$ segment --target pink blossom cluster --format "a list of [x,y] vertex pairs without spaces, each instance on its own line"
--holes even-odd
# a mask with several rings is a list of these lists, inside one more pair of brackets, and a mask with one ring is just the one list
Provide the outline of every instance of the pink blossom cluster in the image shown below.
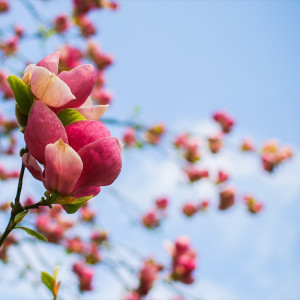
[[104,71],[110,66],[111,66],[114,60],[112,56],[108,54],[103,53],[95,42],[88,40],[86,53],[86,57],[92,61],[96,67],[97,73],[96,71],[96,76],[95,87],[92,93],[92,98],[99,104],[106,105],[111,104],[112,98],[112,94],[108,91],[104,89],[105,84]]
[[54,24],[54,30],[58,33],[65,33],[69,28],[71,26],[70,21],[67,15],[65,14],[60,14],[55,18],[53,22]]
[[169,202],[168,198],[164,197],[162,198],[158,198],[155,202],[155,206],[143,215],[141,221],[143,225],[144,226],[149,229],[153,229],[158,227],[160,224],[162,220],[166,215],[166,210],[168,206]]
[[193,272],[196,268],[197,262],[196,264],[196,259],[197,255],[194,249],[190,245],[189,238],[185,236],[181,236],[176,239],[174,244],[171,246],[170,253],[172,257],[172,271],[170,275],[170,278],[175,281],[179,281],[186,284],[190,284],[194,282]]
[[213,114],[213,119],[220,125],[223,132],[226,133],[230,133],[234,124],[235,123],[233,118],[227,113],[223,111],[218,111]]
[[203,200],[199,202],[201,203],[194,204],[193,202],[189,201],[184,203],[182,207],[182,213],[188,217],[191,217],[195,215],[198,212],[206,212],[210,204],[210,201],[208,200]]
[[157,280],[159,273],[159,272],[163,270],[163,266],[157,263],[151,258],[144,261],[138,276],[139,280],[139,284],[137,288],[129,293],[128,293],[121,299],[124,300],[140,300],[147,296],[153,286],[155,281]]
[[161,140],[166,131],[165,125],[162,123],[157,123],[157,124],[148,128],[145,133],[145,140],[149,143],[153,145],[157,145]]
[[200,149],[200,141],[198,138],[192,137],[188,134],[187,133],[183,133],[177,136],[176,136],[174,142],[173,140],[173,145],[174,145],[176,149],[178,149],[186,161],[190,163],[195,163],[200,160],[201,156]]
[[290,146],[278,146],[278,144],[277,140],[273,139],[272,139],[265,142],[261,150],[261,159],[262,165],[264,170],[270,173],[272,173],[276,167],[293,156],[293,152]]
[[93,269],[89,266],[81,262],[77,262],[73,264],[73,272],[77,275],[79,282],[79,287],[81,291],[89,291],[93,289],[92,282],[94,275]]

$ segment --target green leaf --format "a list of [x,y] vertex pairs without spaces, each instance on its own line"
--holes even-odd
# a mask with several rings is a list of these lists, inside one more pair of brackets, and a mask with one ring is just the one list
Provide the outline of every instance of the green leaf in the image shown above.
[[66,126],[72,123],[83,120],[86,120],[86,118],[80,113],[74,109],[68,108],[60,111],[57,116],[60,120],[64,126]]
[[14,221],[16,223],[18,223],[22,221],[22,220],[28,212],[28,210],[25,210],[21,212],[16,215],[15,214]]
[[59,269],[59,266],[56,266],[54,270],[53,277],[55,280],[57,278],[57,274]]
[[29,234],[30,235],[37,238],[38,239],[42,241],[48,241],[46,237],[43,234],[39,233],[32,229],[26,227],[18,226],[14,228],[16,228],[22,229],[23,230]]
[[65,209],[68,214],[72,214],[78,211],[78,209],[82,207],[87,201],[93,197],[93,195],[89,195],[91,196],[88,196],[76,199],[70,204],[63,204]]
[[43,272],[42,270],[41,275],[41,279],[42,281],[51,292],[53,292],[53,287],[54,279],[51,275],[46,272]]
[[28,115],[33,102],[33,93],[32,95],[30,84],[26,85],[20,78],[14,75],[10,75],[7,79],[8,82],[10,86],[13,91],[16,101],[18,107],[23,114]]

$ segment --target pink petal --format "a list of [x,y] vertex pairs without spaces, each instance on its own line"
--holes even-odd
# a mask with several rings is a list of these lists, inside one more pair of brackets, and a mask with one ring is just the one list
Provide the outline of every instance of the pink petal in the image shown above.
[[64,142],[68,142],[67,134],[61,122],[57,117],[55,113],[48,108],[44,103],[40,101],[36,101],[33,105],[30,112],[27,125],[25,131],[24,138],[30,153],[35,158],[41,163],[44,164],[45,160],[45,148],[47,144],[55,142],[61,138]]
[[88,196],[93,195],[93,197],[99,194],[101,190],[101,188],[99,187],[89,186],[91,187],[87,187],[82,189],[74,195],[74,199],[75,197],[76,199]]
[[68,72],[68,71],[61,72],[58,77],[63,80],[70,88],[72,93],[75,95],[76,99],[67,104],[64,108],[68,107],[69,108],[78,107],[82,105],[86,100],[91,93],[95,82],[95,76],[94,67],[91,65],[82,65],[75,68]]
[[65,129],[67,133],[68,139],[68,143],[74,150],[78,152],[81,148],[104,137],[111,136],[109,131],[104,124],[99,121],[92,121],[86,120],[88,121],[80,121],[72,123],[66,126]]
[[33,176],[35,178],[41,181],[43,181],[42,171],[40,167],[34,157],[28,152],[22,156],[22,160],[24,165],[30,172]]
[[32,68],[31,74],[32,72],[31,79],[31,89],[33,94],[39,99],[49,106],[54,107],[60,107],[71,101],[73,99],[75,99],[75,97],[72,93],[68,85],[62,80],[53,73],[49,72],[46,68],[37,66]]
[[47,69],[52,73],[56,74],[57,76],[58,72],[58,68],[60,53],[61,52],[57,51],[47,56],[39,62],[38,61],[37,66],[43,67]]
[[80,188],[88,186],[101,186],[110,185],[117,178],[120,173],[122,165],[122,160],[120,144],[118,139],[111,137],[106,137],[92,143],[84,147],[78,152],[83,162],[83,170],[81,176],[78,181],[75,188]]
[[105,113],[109,106],[110,105],[102,105],[84,106],[83,105],[80,107],[74,109],[76,110],[82,114],[87,120],[99,120],[104,113]]
[[47,189],[51,191],[57,191],[61,195],[67,195],[71,194],[78,179],[79,178],[83,168],[83,164],[81,159],[77,152],[68,145],[64,143],[60,138],[58,141],[53,144],[49,144],[46,146],[45,155],[46,164],[45,171],[45,177],[44,184]]

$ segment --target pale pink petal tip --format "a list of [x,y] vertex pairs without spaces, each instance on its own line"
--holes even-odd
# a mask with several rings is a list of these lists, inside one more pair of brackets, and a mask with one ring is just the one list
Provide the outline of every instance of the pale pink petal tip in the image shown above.
[[74,109],[76,110],[80,113],[88,120],[99,120],[106,111],[108,109],[109,105],[96,105],[92,106],[82,106]]
[[56,74],[57,76],[58,72],[58,68],[60,53],[61,52],[57,51],[47,56],[39,62],[38,61],[37,66],[43,67],[47,69],[52,73]]

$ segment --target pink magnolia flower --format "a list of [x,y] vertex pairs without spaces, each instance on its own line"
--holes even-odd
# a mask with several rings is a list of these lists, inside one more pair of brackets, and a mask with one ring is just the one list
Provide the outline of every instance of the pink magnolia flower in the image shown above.
[[[118,176],[121,170],[122,163],[121,150],[121,145],[118,139],[111,137],[107,128],[99,121],[93,121],[87,120],[75,122],[70,124],[65,128],[54,112],[50,109],[41,101],[36,101],[33,105],[29,116],[24,136],[29,152],[23,155],[23,163],[36,179],[41,180],[47,190],[56,192],[62,195],[73,195],[78,198],[90,195],[97,195],[100,191],[100,186],[110,185]],[[46,170],[42,171],[37,161],[44,165]]]

